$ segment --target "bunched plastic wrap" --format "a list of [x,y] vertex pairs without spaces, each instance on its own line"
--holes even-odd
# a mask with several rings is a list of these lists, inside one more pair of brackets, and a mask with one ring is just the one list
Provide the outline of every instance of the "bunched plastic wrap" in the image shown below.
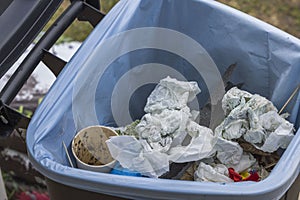
[[285,110],[291,114],[289,120],[294,124],[297,131],[294,138],[269,176],[260,182],[225,183],[193,182],[126,176],[93,172],[70,167],[62,142],[69,145],[76,132],[90,125],[123,126],[142,116],[147,97],[160,79],[170,76],[180,80],[197,81],[202,93],[197,95],[196,101],[191,102],[191,107],[196,110],[202,107],[209,98],[213,106],[218,104],[224,92],[220,86],[220,76],[230,64],[237,63],[237,67],[231,78],[232,83],[244,83],[242,89],[265,96],[280,109],[300,82],[300,40],[274,27],[215,1],[187,0],[135,0],[137,1],[121,0],[108,14],[89,36],[61,73],[35,113],[27,132],[27,144],[29,156],[35,167],[48,178],[63,184],[89,191],[123,197],[145,199],[241,199],[277,199],[285,193],[299,174],[300,168],[300,135],[298,130],[300,121],[300,94],[296,95]]

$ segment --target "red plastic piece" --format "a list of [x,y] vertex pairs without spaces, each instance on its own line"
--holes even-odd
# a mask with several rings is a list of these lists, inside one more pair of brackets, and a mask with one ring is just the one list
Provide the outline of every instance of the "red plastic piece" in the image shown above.
[[248,177],[243,179],[243,177],[232,168],[228,168],[229,176],[233,181],[234,179],[234,182],[247,181],[253,181],[257,182],[261,179],[260,178],[257,172],[253,170],[252,169],[249,173],[251,174]]

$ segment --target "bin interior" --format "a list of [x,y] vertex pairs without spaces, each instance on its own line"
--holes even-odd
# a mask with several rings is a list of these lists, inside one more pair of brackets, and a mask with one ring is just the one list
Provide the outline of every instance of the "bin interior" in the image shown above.
[[[94,125],[94,121],[89,121],[91,114],[88,109],[94,109],[96,120],[99,124],[108,126],[117,125],[111,106],[114,101],[118,105],[128,106],[123,102],[135,102],[137,107],[145,105],[145,94],[139,89],[132,101],[127,94],[113,93],[122,89],[118,81],[126,76],[127,72],[135,68],[135,77],[128,76],[127,88],[136,88],[136,83],[147,77],[154,78],[154,82],[166,75],[159,70],[161,66],[152,63],[158,63],[169,66],[177,72],[188,80],[196,80],[202,91],[197,97],[200,108],[208,98],[209,89],[204,82],[204,78],[195,72],[195,67],[188,62],[190,58],[184,58],[177,55],[169,49],[163,49],[156,46],[145,47],[145,43],[150,44],[159,38],[161,43],[165,43],[159,31],[167,31],[172,30],[178,33],[182,33],[201,45],[214,62],[222,74],[229,65],[236,62],[238,66],[232,77],[232,82],[237,83],[244,82],[243,89],[265,96],[280,108],[300,82],[298,76],[300,72],[300,58],[296,55],[300,50],[300,40],[276,28],[217,2],[211,1],[188,1],[184,3],[179,0],[167,1],[159,0],[154,4],[147,0],[133,2],[125,0],[119,2],[95,29],[64,69],[37,110],[31,122],[27,132],[27,145],[30,158],[35,167],[47,177],[59,183],[84,190],[131,198],[164,198],[169,199],[182,197],[216,199],[274,199],[284,194],[299,174],[300,166],[300,158],[296,155],[300,154],[299,114],[300,94],[296,95],[288,106],[287,111],[291,114],[290,121],[294,123],[297,131],[293,140],[268,178],[258,183],[213,183],[193,182],[132,177],[86,171],[70,167],[61,142],[67,143],[69,150],[71,141],[80,126]],[[174,43],[194,58],[200,55],[191,50],[181,41],[169,41],[166,37],[167,45]],[[138,38],[134,35],[137,31],[149,31]],[[140,116],[139,109],[134,109],[136,113],[130,115],[136,117]],[[89,101],[95,101],[94,107],[89,106]],[[190,10],[189,15],[185,14],[183,10]],[[111,54],[119,55],[115,58],[111,58]],[[83,117],[75,118],[81,112]],[[142,45],[134,49],[134,45]],[[149,93],[151,89],[144,87]],[[114,96],[118,100],[111,100]],[[128,105],[130,109],[135,105]],[[149,67],[149,62],[154,68]],[[126,39],[122,38],[125,33]],[[199,19],[196,23],[194,19]]]

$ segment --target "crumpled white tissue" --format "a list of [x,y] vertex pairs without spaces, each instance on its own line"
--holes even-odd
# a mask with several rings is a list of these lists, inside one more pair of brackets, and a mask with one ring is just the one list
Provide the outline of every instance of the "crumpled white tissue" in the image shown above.
[[219,182],[233,182],[233,180],[229,178],[227,166],[220,164],[215,165],[214,167],[210,165],[200,162],[200,163],[197,169],[194,174],[194,180],[196,181],[200,181]]
[[139,136],[139,140],[132,137],[117,136],[107,140],[107,144],[113,158],[120,162],[121,166],[134,170],[146,176],[153,177],[158,177],[169,170],[169,162],[175,162],[179,163],[199,160],[211,156],[215,153],[214,147],[216,140],[211,129],[201,126],[193,121],[197,116],[198,112],[191,112],[187,103],[193,100],[200,91],[196,82],[192,82],[180,81],[168,77],[161,80],[157,86],[147,99],[147,103],[144,109],[146,113],[139,122],[135,129]]
[[224,96],[222,100],[222,106],[227,115],[223,122],[215,129],[215,134],[229,140],[241,138],[255,146],[256,148],[266,152],[273,152],[280,148],[286,148],[294,136],[293,134],[294,126],[277,113],[277,109],[272,103],[272,102],[261,96],[256,94],[252,95],[245,91],[235,88],[231,88]]
[[191,116],[190,111],[188,107],[184,107],[183,109],[179,110],[173,110],[165,109],[158,113],[148,113],[143,116],[140,122],[136,127],[136,131],[141,139],[145,139],[149,143],[151,147],[160,151],[164,152],[168,151],[171,146],[175,137],[178,140],[177,143],[181,143],[186,135],[186,130],[185,132],[187,122]]
[[147,100],[146,107],[145,105],[144,111],[147,113],[152,113],[158,111],[160,111],[166,109],[174,109],[179,110],[186,106],[188,102],[192,101],[201,90],[198,86],[197,82],[193,81],[188,82],[186,81],[179,81],[168,76],[168,77],[162,79],[150,95]]

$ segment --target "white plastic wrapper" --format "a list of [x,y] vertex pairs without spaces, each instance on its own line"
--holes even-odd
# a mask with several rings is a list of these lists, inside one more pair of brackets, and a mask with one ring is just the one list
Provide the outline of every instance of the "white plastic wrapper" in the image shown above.
[[217,139],[213,134],[212,130],[208,128],[201,126],[198,124],[192,121],[190,121],[187,126],[187,130],[189,134],[192,138],[189,144],[186,146],[179,145],[174,147],[170,149],[168,153],[169,155],[169,160],[178,163],[188,162],[192,161],[201,160],[201,159],[210,157],[211,155],[215,153],[215,146]]
[[286,120],[276,112],[275,111],[271,111],[261,115],[259,118],[261,124],[264,129],[265,129],[268,136],[266,139],[264,144],[260,147],[256,144],[256,148],[268,152],[273,152],[279,148],[283,148],[283,149],[287,148],[288,144],[290,143],[294,136],[293,132],[294,130],[293,124],[292,124]]
[[237,172],[239,173],[244,171],[248,169],[253,166],[256,162],[256,160],[253,156],[252,154],[244,152],[241,157],[238,163],[237,164],[233,164],[229,163],[225,166],[228,168],[232,168]]
[[231,141],[223,138],[220,135],[217,140],[217,142],[215,148],[217,152],[216,156],[217,156],[218,160],[228,168],[234,168],[236,172],[241,172],[251,167],[256,161],[256,159],[249,153],[245,153],[240,145],[236,142]]
[[233,88],[224,95],[222,102],[222,106],[227,115],[223,122],[215,129],[215,134],[229,140],[241,138],[254,145],[256,148],[266,152],[273,152],[280,148],[286,148],[294,136],[293,133],[293,125],[278,114],[276,108],[272,103],[272,102],[263,97],[256,94],[252,95],[245,91],[240,90],[237,88]]
[[290,143],[294,136],[293,132],[294,128],[292,124],[288,122],[284,122],[273,132],[270,133],[262,146],[260,147],[256,145],[256,148],[266,152],[273,152],[280,148],[286,149],[289,143]]
[[214,167],[209,165],[202,162],[200,162],[198,169],[195,171],[194,178],[195,181],[201,181],[220,182],[233,182],[233,180],[229,178],[227,166],[220,164],[218,164],[215,166]]
[[150,147],[146,141],[142,140],[138,140],[134,137],[130,136],[116,136],[112,137],[106,142],[111,154],[113,158],[119,161],[122,167],[137,171],[146,176],[156,178],[168,171],[169,171],[169,163],[167,155],[158,151],[154,150]]
[[226,165],[236,165],[240,162],[243,152],[243,150],[240,145],[236,142],[231,141],[218,137],[217,144],[216,142],[217,157],[220,162]]

